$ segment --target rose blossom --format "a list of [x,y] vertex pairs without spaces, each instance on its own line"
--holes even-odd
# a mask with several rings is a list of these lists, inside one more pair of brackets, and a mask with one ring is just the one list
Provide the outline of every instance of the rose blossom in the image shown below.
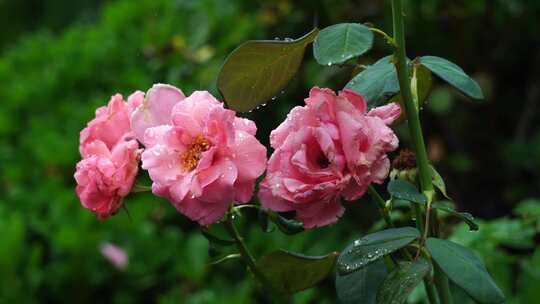
[[235,112],[224,108],[222,104],[206,91],[197,91],[187,98],[181,91],[169,85],[157,84],[148,92],[146,100],[132,116],[132,126],[146,149],[142,156],[143,168],[147,169],[153,182],[152,189],[154,194],[167,198],[180,212],[203,225],[214,223],[225,214],[232,202],[245,203],[251,198],[254,189],[255,179],[263,173],[266,165],[266,148],[255,139],[256,127],[252,121],[235,117]]
[[295,211],[297,219],[303,222],[305,228],[314,228],[334,223],[345,212],[341,202],[341,198],[351,201],[362,196],[371,182],[382,183],[389,170],[389,161],[386,153],[396,149],[398,144],[397,138],[388,125],[400,116],[400,108],[396,103],[373,109],[366,114],[366,104],[363,97],[346,88],[337,97],[332,90],[315,88],[310,91],[310,97],[305,100],[306,106],[293,108],[283,123],[270,134],[271,145],[275,150],[268,163],[267,174],[260,186],[259,197],[263,207],[277,211]]
[[129,118],[133,109],[141,103],[144,96],[143,92],[136,92],[128,98],[127,104],[120,94],[114,95],[108,105],[96,110],[96,117],[88,123],[87,127],[81,131],[79,149],[83,158],[76,166],[75,179],[77,183],[76,191],[81,201],[82,206],[94,212],[101,220],[113,214],[121,207],[123,198],[130,192],[136,176],[140,159],[141,150],[131,131]]
[[133,110],[141,104],[144,97],[144,92],[137,91],[129,96],[127,103],[123,100],[122,95],[118,94],[112,96],[107,106],[100,107],[96,111],[95,118],[88,123],[87,127],[82,130],[80,134],[80,145],[79,149],[82,156],[85,157],[89,154],[85,151],[87,145],[95,140],[101,140],[111,150],[118,141],[127,134],[131,134],[130,117]]

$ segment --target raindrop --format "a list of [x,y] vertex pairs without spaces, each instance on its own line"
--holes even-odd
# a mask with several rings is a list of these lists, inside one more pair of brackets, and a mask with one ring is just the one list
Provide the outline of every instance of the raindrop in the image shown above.
[[329,62],[328,61],[327,66],[331,66],[332,64],[333,63]]

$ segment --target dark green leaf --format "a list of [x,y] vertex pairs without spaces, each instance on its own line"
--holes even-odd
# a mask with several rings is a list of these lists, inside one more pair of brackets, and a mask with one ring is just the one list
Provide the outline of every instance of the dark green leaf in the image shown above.
[[457,65],[443,58],[432,56],[424,56],[419,58],[420,63],[444,80],[471,98],[479,100],[484,98],[482,91],[479,85],[471,78]]
[[408,182],[400,179],[396,179],[391,181],[390,181],[387,187],[387,190],[391,195],[394,198],[400,199],[422,204],[427,204],[427,198],[421,193],[417,190],[415,186]]
[[454,216],[457,217],[466,223],[469,227],[471,231],[475,231],[479,229],[478,225],[475,221],[473,216],[469,213],[463,212],[459,212],[454,209],[451,204],[446,203],[443,201],[437,201],[432,204],[432,208],[443,211],[449,213]]
[[269,219],[277,226],[279,230],[286,234],[291,235],[293,235],[304,231],[303,224],[302,222],[292,219],[288,219],[283,217],[277,213],[269,210],[264,210],[268,215]]
[[253,41],[247,41],[234,50],[227,58],[218,76],[218,87],[229,107],[237,111],[243,112],[251,110],[275,97],[289,83],[300,67],[304,54],[306,46],[313,41],[319,30],[314,28],[310,33],[296,40],[288,41],[267,40]]
[[344,304],[356,304],[360,303],[369,304],[376,304],[376,299],[377,291],[388,274],[387,268],[382,260],[378,260],[355,272],[350,274],[344,275],[336,274],[336,290],[339,303]]
[[236,244],[233,240],[223,239],[219,237],[214,235],[210,232],[208,228],[201,226],[201,232],[204,237],[212,244],[215,244],[221,246],[228,246]]
[[314,57],[319,64],[326,65],[341,64],[351,58],[359,56],[366,52],[372,47],[373,41],[373,34],[368,27],[357,23],[344,23],[333,25],[321,30],[315,39],[313,46]]
[[380,287],[377,294],[377,304],[401,304],[405,302],[412,291],[422,280],[424,276],[430,272],[431,266],[425,259],[419,259],[413,262],[403,262],[389,274]]
[[436,169],[431,165],[429,165],[432,175],[432,181],[434,186],[441,191],[441,192],[446,198],[450,199],[446,191],[446,187],[445,183],[443,179]]
[[391,62],[392,56],[386,56],[368,67],[363,71],[354,77],[346,86],[346,87],[359,93],[367,99],[368,108],[372,108],[383,104],[391,97],[399,92],[399,84],[395,67],[393,63]]
[[461,245],[445,240],[433,238],[427,238],[426,245],[431,255],[435,261],[454,283],[464,289],[472,298],[481,303],[503,303],[505,298],[502,292],[497,286],[489,274],[482,260],[471,250]]
[[279,250],[262,257],[257,262],[257,267],[260,269],[275,288],[280,288],[282,292],[289,294],[293,294],[297,292],[314,286],[331,274],[337,257],[337,253],[333,253],[323,256],[305,256],[300,254]]
[[340,255],[338,259],[338,270],[340,274],[344,275],[355,271],[364,267],[370,263],[407,245],[417,239],[420,235],[417,229],[412,227],[403,227],[401,228],[392,228],[366,235],[362,238],[355,241],[344,250]]

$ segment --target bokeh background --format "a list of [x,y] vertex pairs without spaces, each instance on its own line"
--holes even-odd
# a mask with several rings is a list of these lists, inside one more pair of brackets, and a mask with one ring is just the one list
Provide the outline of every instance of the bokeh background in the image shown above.
[[[195,90],[209,90],[217,95],[216,76],[227,54],[246,39],[298,38],[317,24],[322,27],[341,22],[370,22],[391,33],[389,1],[326,0],[322,1],[182,0],[0,0],[0,206],[0,303],[264,303],[264,295],[259,294],[245,268],[236,260],[211,267],[208,244],[196,225],[177,213],[167,202],[147,194],[132,194],[125,200],[130,216],[125,211],[102,223],[80,205],[74,191],[73,169],[78,159],[78,135],[97,107],[106,103],[112,94],[119,92],[126,96],[137,89],[145,91],[155,82],[175,84],[188,94]],[[474,248],[483,256],[491,273],[507,295],[508,303],[538,303],[540,298],[540,144],[540,1],[530,0],[409,0],[407,8],[406,28],[409,57],[429,54],[444,57],[460,65],[480,83],[487,98],[484,104],[473,103],[438,81],[422,113],[430,158],[445,178],[450,193],[460,210],[471,212],[479,219],[481,231],[469,233],[464,225],[447,218],[449,238]],[[344,248],[349,242],[381,224],[373,204],[367,199],[349,205],[340,224],[290,237],[277,232],[263,233],[256,223],[256,214],[247,213],[240,221],[250,247],[258,256],[278,248],[318,255]],[[318,67],[309,49],[301,72],[279,98],[267,106],[246,115],[258,122],[260,141],[267,143],[268,134],[295,104],[301,104],[313,84],[340,90],[351,76],[351,67]],[[332,278],[313,288],[294,297],[294,303],[336,303]],[[126,251],[130,261],[125,269],[117,269],[100,254],[101,245],[112,242]],[[366,64],[391,52],[377,36],[375,48],[361,60]],[[399,127],[403,147],[409,146],[404,126]],[[420,289],[411,296],[411,303],[422,297]],[[464,297],[457,303],[473,303]]]

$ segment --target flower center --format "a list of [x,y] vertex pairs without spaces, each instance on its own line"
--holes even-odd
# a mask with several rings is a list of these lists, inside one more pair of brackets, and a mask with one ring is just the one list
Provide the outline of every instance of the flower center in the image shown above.
[[187,172],[191,171],[196,168],[197,164],[201,157],[201,154],[206,151],[211,147],[211,143],[205,138],[202,135],[198,135],[192,142],[188,147],[186,151],[180,155],[180,160],[182,168]]

